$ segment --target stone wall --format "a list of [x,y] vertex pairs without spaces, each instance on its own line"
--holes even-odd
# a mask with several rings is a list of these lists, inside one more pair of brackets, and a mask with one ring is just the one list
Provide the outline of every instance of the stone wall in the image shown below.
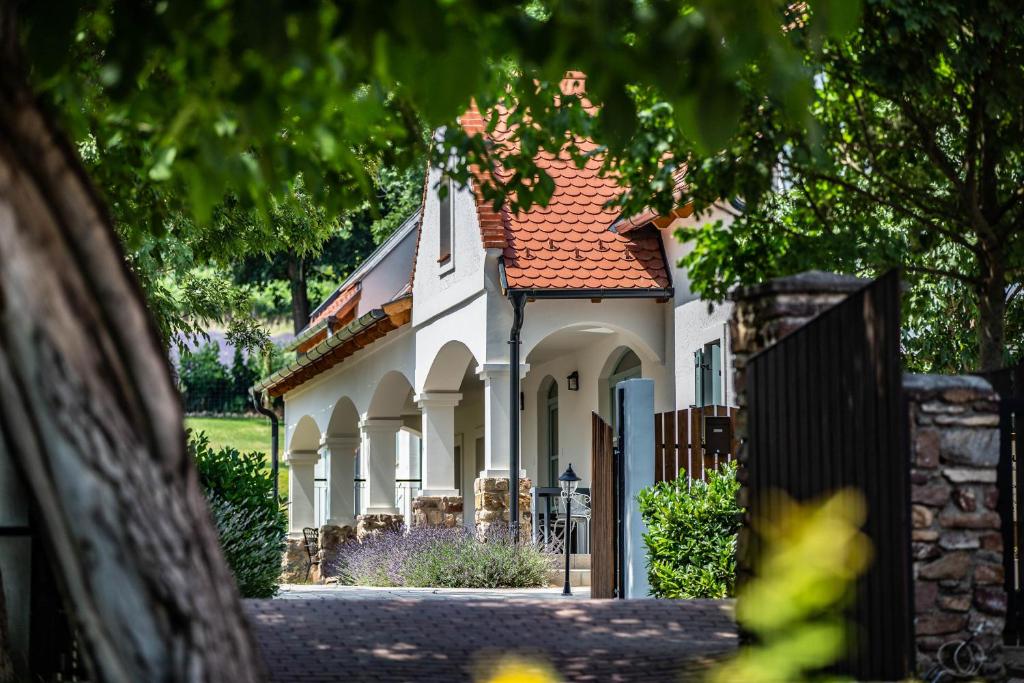
[[453,528],[462,524],[463,496],[420,496],[412,502],[412,527],[434,527]]
[[366,514],[357,516],[356,535],[357,540],[361,542],[367,537],[373,534],[385,531],[394,531],[401,530],[404,525],[404,517],[400,514]]
[[[510,501],[509,490],[510,480],[506,478],[477,478],[474,483],[475,512],[474,519],[478,538],[485,538],[494,526],[507,527],[510,520],[509,505]],[[521,477],[519,481],[520,488],[519,495],[520,538],[530,538],[532,531],[531,522],[532,518],[530,489],[532,485],[528,478]]]
[[1004,587],[1003,546],[998,511],[997,467],[999,458],[998,399],[987,382],[977,377],[906,376],[904,386],[910,409],[910,440],[912,452],[912,537],[915,596],[915,623],[918,671],[924,672],[931,666],[939,645],[977,633],[977,640],[989,653],[989,662],[982,674],[996,681],[1004,676],[1001,642],[1007,603]]
[[282,572],[279,583],[317,583],[327,580],[333,576],[338,548],[343,544],[356,538],[356,530],[351,526],[324,525],[318,531],[318,563],[312,566],[307,573],[308,557],[304,538],[289,538],[282,561]]

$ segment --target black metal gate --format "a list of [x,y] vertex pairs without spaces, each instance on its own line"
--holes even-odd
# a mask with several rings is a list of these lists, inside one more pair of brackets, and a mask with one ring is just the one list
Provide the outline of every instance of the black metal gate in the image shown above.
[[[770,518],[780,512],[772,506],[769,492],[780,489],[796,500],[809,500],[850,486],[863,492],[869,513],[864,530],[873,544],[874,562],[857,584],[856,598],[848,613],[857,635],[848,643],[845,661],[838,666],[839,671],[861,680],[899,680],[913,671],[909,460],[899,352],[900,328],[900,279],[894,270],[849,297],[751,359],[747,369],[748,422],[749,426],[746,472],[751,509]],[[757,574],[756,555],[745,569]]]
[[999,509],[1003,539],[1004,567],[1004,578],[1007,601],[1006,625],[1004,634],[1006,645],[1017,646],[1024,644],[1024,546],[1024,498],[1021,494],[1021,487],[1024,483],[1024,417],[1024,364],[1017,367],[982,375],[989,380],[1000,397],[1000,456],[998,468]]

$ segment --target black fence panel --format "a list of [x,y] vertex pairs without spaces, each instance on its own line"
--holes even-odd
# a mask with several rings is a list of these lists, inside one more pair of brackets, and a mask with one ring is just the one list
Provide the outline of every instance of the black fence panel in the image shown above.
[[[874,561],[858,582],[855,602],[848,613],[855,632],[837,672],[863,680],[899,680],[911,674],[914,662],[911,571],[909,450],[900,358],[900,283],[898,271],[892,271],[823,313],[770,348],[751,357],[747,371],[748,419],[748,456],[745,463],[748,500],[754,514],[771,518],[781,512],[772,503],[771,491],[783,491],[795,500],[812,500],[850,486],[863,492],[869,513],[864,530],[873,545]],[[750,571],[757,576],[756,545]]]
[[1000,394],[1000,457],[998,468],[999,509],[1003,537],[1004,579],[1007,596],[1007,610],[1004,636],[1007,646],[1021,646],[1024,642],[1024,528],[1024,496],[1021,488],[1024,484],[1024,401],[1024,395]]

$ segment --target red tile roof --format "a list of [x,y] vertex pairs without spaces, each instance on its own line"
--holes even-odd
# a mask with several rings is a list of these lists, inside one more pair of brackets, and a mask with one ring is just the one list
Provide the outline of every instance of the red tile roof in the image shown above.
[[[609,229],[621,215],[617,210],[605,208],[605,204],[623,191],[612,177],[601,177],[601,158],[589,158],[583,168],[577,168],[566,152],[557,156],[542,151],[537,158],[538,165],[552,177],[556,188],[548,205],[513,214],[504,208],[500,213],[476,190],[484,246],[503,247],[507,280],[510,288],[581,289],[665,289],[671,285],[659,234],[652,227],[622,234]],[[477,110],[473,108],[459,121],[469,133],[485,132],[485,122]],[[509,129],[500,121],[491,135],[495,142],[511,145]],[[596,149],[594,142],[585,140],[578,143],[580,150],[586,154]],[[581,80],[567,81],[565,87],[580,86]],[[476,168],[477,185],[486,179]]]
[[[331,327],[332,333],[348,324],[355,318],[356,308],[360,298],[361,288],[360,282],[356,282],[341,291],[311,318],[308,327],[313,327],[333,315],[335,319]],[[296,346],[296,350],[301,353],[305,353],[327,338],[328,334],[325,328]]]

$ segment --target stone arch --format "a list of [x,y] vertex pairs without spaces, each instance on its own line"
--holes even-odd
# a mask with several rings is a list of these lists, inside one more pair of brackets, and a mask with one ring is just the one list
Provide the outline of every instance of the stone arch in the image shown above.
[[404,374],[398,371],[393,370],[384,374],[378,382],[374,391],[367,410],[367,417],[372,419],[381,418],[396,418],[402,415],[410,404],[413,391],[412,385]]
[[[662,359],[658,353],[648,345],[642,337],[626,327],[607,321],[596,320],[591,322],[575,323],[551,330],[542,335],[531,336],[523,342],[523,358],[528,363],[532,363],[534,353],[553,344],[572,343],[568,340],[579,340],[582,335],[590,333],[594,335],[591,339],[600,339],[597,335],[615,333],[626,342],[618,348],[628,348],[634,351],[644,362],[662,363]],[[605,372],[601,376],[608,376]]]
[[315,421],[310,415],[304,415],[296,424],[292,430],[287,448],[288,452],[307,451],[311,451],[315,452],[319,448],[321,436],[320,430]]
[[465,375],[471,365],[475,365],[477,361],[474,355],[467,345],[460,341],[453,340],[446,343],[436,353],[424,380],[422,392],[437,391],[458,391]]
[[358,435],[359,427],[359,412],[351,398],[347,396],[342,396],[335,404],[331,413],[326,432],[328,436],[339,436]]

